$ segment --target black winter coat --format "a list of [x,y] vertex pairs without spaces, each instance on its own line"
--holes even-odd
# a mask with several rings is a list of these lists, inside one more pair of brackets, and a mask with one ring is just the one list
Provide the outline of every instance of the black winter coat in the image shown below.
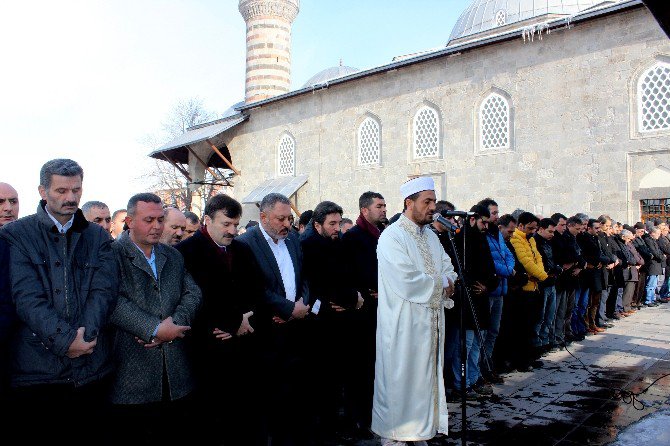
[[572,271],[577,268],[584,269],[586,262],[583,257],[579,246],[575,237],[566,229],[563,234],[555,233],[554,237],[551,241],[554,256],[554,260],[557,265],[562,266],[568,264],[574,264],[571,268],[564,270],[557,280],[557,286],[566,289],[572,289],[578,287],[578,276],[573,276]]
[[667,271],[667,267],[669,266],[670,256],[670,239],[666,236],[661,235],[657,241],[658,246],[665,256],[665,258],[663,266],[666,267],[666,273]]
[[[98,225],[88,223],[79,209],[74,216],[73,224],[66,234],[60,234],[45,209],[46,201],[41,201],[35,214],[20,219],[4,226],[0,234],[9,244],[12,261],[10,267],[12,297],[16,307],[18,325],[12,336],[12,384],[17,385],[66,383],[72,382],[77,386],[94,381],[112,371],[109,317],[117,297],[118,276],[111,248],[111,239],[108,233]],[[84,339],[89,342],[97,337],[97,344],[92,354],[72,359],[65,355],[75,338],[77,327],[85,327]]]
[[663,274],[663,264],[665,256],[659,247],[657,241],[652,238],[649,234],[644,234],[643,239],[650,252],[652,256],[651,260],[646,263],[647,271],[648,275],[659,275]]
[[[488,294],[496,289],[499,283],[486,234],[468,224],[455,236],[455,241],[458,257],[464,267],[464,276],[480,329],[487,329],[490,324],[490,307]],[[455,324],[460,314],[460,294],[457,290],[453,297],[455,304],[455,308],[447,312],[448,321]],[[466,329],[475,329],[475,324],[468,304],[465,309],[464,325]],[[488,291],[481,294],[475,294],[472,287],[476,281],[485,285]],[[465,250],[463,248],[463,240],[464,236],[466,241]]]
[[355,287],[362,295],[366,300],[366,305],[369,297],[369,291],[372,290],[376,292],[378,289],[378,272],[377,249],[378,239],[357,225],[355,225],[342,236],[342,244],[347,263],[352,264],[352,279]]
[[647,266],[652,260],[653,256],[649,248],[646,244],[643,238],[635,237],[632,242],[634,246],[638,252],[645,262],[644,272],[647,270]]
[[582,251],[583,256],[587,263],[586,267],[580,274],[580,286],[583,288],[588,288],[595,292],[599,292],[603,290],[604,285],[602,269],[611,262],[611,258],[605,255],[602,251],[598,236],[589,234],[588,231],[577,235],[577,241]]
[[376,327],[377,308],[378,300],[369,293],[378,291],[378,269],[377,250],[378,238],[377,238],[357,225],[355,225],[342,236],[342,245],[344,250],[345,262],[351,266],[350,272],[353,285],[358,292],[360,292],[365,301],[364,305],[361,311],[369,329],[373,331]]
[[303,274],[310,290],[310,295],[313,303],[317,299],[321,301],[319,316],[326,317],[332,310],[330,302],[347,309],[354,309],[357,303],[357,292],[351,275],[348,270],[350,265],[345,256],[344,248],[341,240],[328,238],[321,235],[314,229],[312,221],[300,237],[300,243],[303,254]]
[[[252,334],[239,338],[236,334],[242,322],[243,314],[256,309],[256,303],[260,300],[262,279],[255,276],[258,270],[252,254],[247,246],[234,239],[227,248],[225,255],[202,229],[174,247],[183,255],[186,269],[200,288],[202,295],[202,303],[193,321],[190,335],[187,339],[193,346],[195,371],[198,377],[202,377],[211,370],[216,374],[221,367],[235,367],[231,360],[231,352],[243,347],[248,348],[249,340],[256,337]],[[231,334],[233,338],[222,342],[211,333],[216,328]],[[249,320],[251,326],[256,328],[254,315]]]
[[534,236],[536,243],[537,248],[542,258],[545,271],[549,274],[559,275],[563,268],[555,261],[551,242],[547,240],[540,235],[536,233]]
[[[12,331],[16,316],[10,290],[9,269],[10,260],[9,255],[9,246],[5,240],[0,237],[0,349],[7,344]],[[3,362],[2,367],[6,366]]]

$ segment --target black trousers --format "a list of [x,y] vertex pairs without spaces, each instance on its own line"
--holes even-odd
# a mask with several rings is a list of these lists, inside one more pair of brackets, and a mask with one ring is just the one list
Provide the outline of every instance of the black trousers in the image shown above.
[[254,446],[267,445],[267,428],[261,424],[261,411],[258,381],[261,377],[262,370],[258,361],[257,340],[253,334],[238,338],[234,338],[212,348],[198,352],[196,372],[196,389],[193,394],[194,410],[194,421],[198,434],[198,444],[204,446]]
[[537,291],[531,292],[516,290],[508,293],[505,299],[499,337],[496,344],[495,364],[501,364],[508,361],[513,367],[526,366],[535,358],[535,350],[532,344],[532,340],[535,326],[541,316],[542,302],[542,295]]
[[103,445],[112,444],[110,434],[113,425],[109,421],[110,408],[108,398],[111,382],[109,376],[90,383],[76,387],[72,384],[43,384],[17,387],[9,390],[9,406],[11,410],[8,414],[8,422],[5,428],[5,438],[18,438],[23,445],[44,445],[70,442],[74,435],[91,443]]
[[348,360],[345,372],[347,379],[345,390],[345,406],[353,421],[363,428],[370,428],[373,402],[375,371],[376,347],[376,304],[368,307],[364,306],[361,310],[353,313],[352,327],[354,328],[354,335],[351,341],[351,351],[353,355],[347,356]]
[[314,345],[319,341],[313,337],[315,320],[295,320],[273,326],[269,332],[263,333],[259,340],[260,379],[258,383],[260,387],[260,401],[262,412],[260,426],[264,426],[273,446],[300,446],[309,444],[310,439],[314,437],[316,396],[314,389],[321,383],[315,373],[315,364]]
[[142,446],[156,446],[168,444],[190,444],[196,434],[193,430],[192,414],[193,404],[192,397],[188,396],[181,399],[170,401],[165,401],[143,404],[112,405],[112,423],[108,423],[108,426],[116,426],[114,434],[115,444],[120,444]]

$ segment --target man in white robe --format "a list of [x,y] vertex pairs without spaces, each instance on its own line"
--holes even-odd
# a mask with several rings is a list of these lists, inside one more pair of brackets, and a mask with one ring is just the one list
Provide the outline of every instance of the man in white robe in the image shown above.
[[376,342],[376,355],[372,430],[382,438],[382,445],[406,445],[412,443],[422,445],[438,433],[447,433],[447,406],[443,378],[444,326],[444,307],[453,308],[453,302],[450,298],[457,275],[438,238],[428,226],[432,222],[436,200],[433,180],[429,177],[419,177],[405,183],[401,188],[405,209],[399,219],[382,233],[377,250],[379,273],[378,316]]

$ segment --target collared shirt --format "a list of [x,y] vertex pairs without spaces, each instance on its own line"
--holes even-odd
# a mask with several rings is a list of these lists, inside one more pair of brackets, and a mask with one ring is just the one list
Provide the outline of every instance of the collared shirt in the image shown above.
[[270,237],[261,225],[259,225],[260,229],[272,252],[278,264],[284,287],[286,294],[286,299],[295,302],[296,298],[296,287],[295,272],[292,260],[288,248],[284,239],[277,240],[277,243]]
[[138,245],[133,242],[133,243],[140,252],[145,259],[149,265],[153,273],[155,279],[157,279],[157,274],[156,261],[155,250],[153,246],[152,248],[151,255],[148,259],[143,251]]
[[72,226],[74,218],[74,213],[72,216],[65,225],[61,225],[59,221],[52,215],[48,212],[48,207],[45,206],[45,210],[50,218],[56,226],[57,230],[62,234],[65,234]]

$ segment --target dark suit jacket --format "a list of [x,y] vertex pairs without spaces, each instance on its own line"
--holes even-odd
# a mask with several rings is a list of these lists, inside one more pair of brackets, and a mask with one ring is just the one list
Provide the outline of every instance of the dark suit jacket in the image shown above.
[[[286,321],[289,320],[296,304],[287,298],[278,264],[271,249],[258,226],[254,226],[237,239],[251,249],[263,282],[263,292],[256,306],[256,322],[259,330],[263,330],[271,326],[273,316],[277,316]],[[305,304],[311,304],[307,283],[302,276],[302,254],[298,238],[290,231],[285,242],[291,257],[295,274],[296,292],[296,301],[302,298]]]

